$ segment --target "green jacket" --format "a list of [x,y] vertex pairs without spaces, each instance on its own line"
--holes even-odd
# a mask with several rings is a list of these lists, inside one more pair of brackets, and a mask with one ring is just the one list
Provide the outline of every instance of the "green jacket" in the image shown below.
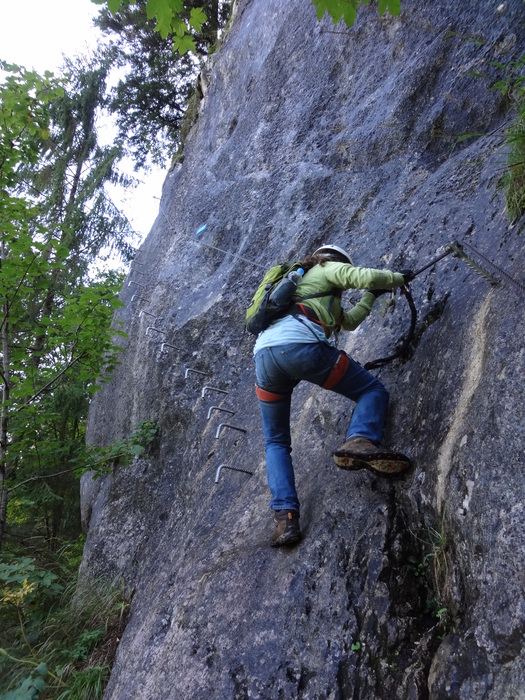
[[[375,296],[366,290],[359,301],[350,311],[343,312],[340,301],[340,291],[351,289],[389,289],[399,287],[405,283],[402,274],[384,270],[355,267],[349,264],[336,262],[327,262],[323,265],[316,265],[306,273],[299,284],[292,300],[298,302],[309,309],[313,310],[318,319],[325,327],[329,333],[335,329],[354,330],[369,315],[375,300]],[[318,297],[301,302],[301,298],[324,291],[335,292],[335,296]]]

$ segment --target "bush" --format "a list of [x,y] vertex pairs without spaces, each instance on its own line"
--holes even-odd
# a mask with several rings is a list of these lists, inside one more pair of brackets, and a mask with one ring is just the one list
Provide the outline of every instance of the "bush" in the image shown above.
[[18,558],[5,554],[0,563],[0,626],[2,633],[0,640],[0,697],[4,700],[47,700],[97,700],[101,698],[108,680],[114,656],[126,622],[129,600],[122,585],[108,585],[108,581],[99,581],[79,593],[75,592],[76,582],[77,560],[69,554],[69,559],[62,563],[61,574],[65,573],[65,566],[69,566],[69,584],[65,585],[53,571],[38,568],[34,559],[28,557]]

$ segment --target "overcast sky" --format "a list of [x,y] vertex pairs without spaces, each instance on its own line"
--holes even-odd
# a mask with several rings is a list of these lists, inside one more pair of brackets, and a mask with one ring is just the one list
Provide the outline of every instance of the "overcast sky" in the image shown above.
[[97,13],[97,6],[87,0],[10,0],[0,0],[0,54],[2,58],[41,71],[58,69],[62,61],[62,54],[69,56],[83,52],[86,46],[96,46],[96,33],[92,25],[92,20]]
[[[98,32],[91,24],[99,9],[89,0],[0,0],[0,58],[36,70],[42,74],[47,69],[58,73],[62,62],[63,55],[70,57],[88,52],[90,47],[96,46]],[[165,173],[156,170],[148,175],[138,174],[139,178],[145,182],[138,189],[121,193],[111,192],[112,197],[117,205],[129,219],[134,229],[144,235],[148,233],[158,212],[159,199]]]

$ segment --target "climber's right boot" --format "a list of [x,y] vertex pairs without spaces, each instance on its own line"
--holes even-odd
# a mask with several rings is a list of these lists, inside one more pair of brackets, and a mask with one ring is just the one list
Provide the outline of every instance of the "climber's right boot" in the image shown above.
[[337,466],[346,470],[355,470],[364,468],[383,476],[393,476],[403,472],[411,466],[410,459],[401,453],[394,452],[378,446],[366,438],[358,436],[350,437],[340,448],[333,452],[333,457]]

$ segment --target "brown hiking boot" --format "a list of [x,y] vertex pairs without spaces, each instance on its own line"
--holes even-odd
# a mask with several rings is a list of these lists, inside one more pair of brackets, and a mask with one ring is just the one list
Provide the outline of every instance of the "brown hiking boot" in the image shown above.
[[274,518],[275,524],[275,529],[272,534],[270,543],[272,547],[277,547],[285,545],[292,545],[300,541],[302,537],[299,526],[299,513],[294,510],[280,510],[275,512]]
[[391,476],[396,475],[408,469],[411,465],[410,460],[404,454],[393,452],[384,448],[376,446],[373,442],[363,437],[356,436],[349,439],[338,449],[332,453],[337,466],[346,470],[354,470],[366,468],[375,473],[385,476]]

